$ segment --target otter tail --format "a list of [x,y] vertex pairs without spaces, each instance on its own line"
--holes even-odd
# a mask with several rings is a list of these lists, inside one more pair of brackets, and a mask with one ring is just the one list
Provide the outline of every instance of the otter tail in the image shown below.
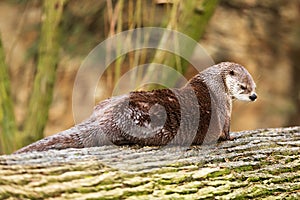
[[81,141],[81,139],[79,135],[80,131],[76,126],[64,131],[63,131],[59,133],[45,138],[31,144],[20,149],[15,152],[14,153],[14,154],[18,154],[27,152],[38,151],[44,151],[52,149],[61,150],[59,149],[74,148],[83,148],[84,146]]

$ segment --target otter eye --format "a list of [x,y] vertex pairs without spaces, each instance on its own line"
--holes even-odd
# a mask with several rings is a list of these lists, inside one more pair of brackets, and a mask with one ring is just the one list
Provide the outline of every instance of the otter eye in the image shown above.
[[235,74],[233,70],[230,70],[229,74],[233,76]]
[[240,87],[242,90],[246,90],[246,87],[242,85],[240,85]]

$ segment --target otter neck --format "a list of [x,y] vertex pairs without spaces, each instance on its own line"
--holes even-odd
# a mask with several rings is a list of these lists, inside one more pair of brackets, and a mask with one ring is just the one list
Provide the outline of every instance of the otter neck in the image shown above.
[[230,114],[232,109],[232,99],[225,82],[225,76],[224,71],[223,71],[217,66],[215,67],[211,67],[203,71],[190,80],[189,84],[194,88],[197,88],[197,86],[200,82],[204,82],[207,87],[208,88],[211,99],[215,104],[216,107],[224,108],[228,108],[226,110],[230,112],[226,114]]

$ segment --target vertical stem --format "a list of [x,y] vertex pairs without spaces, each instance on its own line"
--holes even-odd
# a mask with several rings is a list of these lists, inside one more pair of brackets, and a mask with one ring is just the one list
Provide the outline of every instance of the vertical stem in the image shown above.
[[[108,37],[112,36],[114,34],[114,30],[113,11],[114,13],[113,9],[112,0],[106,0],[107,9],[107,13],[109,25]],[[107,86],[112,87],[113,79],[113,72],[111,67],[108,67],[107,70]],[[110,60],[111,54],[111,48],[112,50],[111,44],[107,44],[106,48],[106,52],[107,58],[106,56],[106,61],[105,65],[107,66],[108,64],[108,60]],[[110,90],[112,89],[111,87]]]
[[[136,14],[135,16],[136,4],[135,6],[136,1],[132,2],[134,1],[130,0],[128,6],[128,19],[129,25],[128,23],[129,30],[134,29],[136,26]],[[130,68],[132,68],[134,65],[134,57],[133,53],[128,53],[129,67]],[[132,40],[132,34],[128,34],[126,42],[129,42],[129,43],[127,44],[131,45],[131,42],[129,40],[131,41]]]
[[[141,0],[137,0],[136,2],[136,6],[134,20],[136,22],[136,26],[137,28],[141,28],[142,24],[142,2]],[[140,64],[140,55],[141,51],[139,50],[134,51],[133,62],[130,66],[131,68],[136,67]],[[140,68],[137,69],[138,74],[132,73],[131,77],[131,81],[135,80],[134,82],[137,84],[141,80],[142,74],[142,69]],[[141,36],[140,32],[137,32],[137,36],[136,43],[137,44],[140,42]],[[135,88],[137,88],[137,86],[139,85],[135,85]]]
[[[122,14],[124,1],[122,0],[118,1],[115,6],[114,8],[111,0],[107,0],[107,7],[110,23],[110,27],[109,36],[113,36],[117,32],[121,32],[122,30]],[[111,86],[111,90],[118,80],[121,74],[121,65],[123,60],[123,56],[121,57],[116,59],[115,67],[115,71],[113,71],[111,67],[107,69],[107,73],[108,81],[107,80],[108,86]],[[110,58],[112,49],[111,44],[108,44],[107,49],[107,61]],[[116,54],[120,56],[120,45],[122,41],[117,41],[117,45]],[[108,64],[106,61],[106,65]],[[117,29],[116,31],[114,30]]]
[[[167,27],[173,29],[174,27],[175,20],[177,20],[176,25],[176,30],[188,36],[197,41],[199,41],[205,30],[205,28],[216,7],[218,3],[218,0],[191,0],[187,1],[179,1],[180,11],[175,18],[171,19]],[[161,51],[156,51],[153,61],[154,63],[158,63],[175,68],[177,63],[181,65],[179,69],[184,73],[186,70],[188,63],[181,59],[181,61],[176,60],[176,56],[171,54],[166,53]],[[184,51],[187,55],[191,56],[194,50],[194,46],[187,46],[187,44],[181,44],[179,40],[176,46],[180,47],[180,51]],[[164,45],[169,37],[168,34],[162,36],[160,43],[160,45]],[[171,77],[167,78],[169,79],[165,79],[170,83],[175,84],[176,80]],[[149,67],[146,73],[151,75],[154,69],[155,68]],[[176,4],[172,5],[176,7]]]
[[[116,14],[118,15],[117,22],[117,33],[120,33],[122,31],[123,19],[122,21],[123,13],[123,7],[124,2],[123,0],[119,0],[117,5],[118,9],[118,12]],[[121,75],[121,68],[123,61],[125,57],[123,56],[121,56],[116,59],[115,68],[114,84],[116,84],[118,81]],[[121,53],[121,43],[124,41],[117,41],[117,55],[120,55]]]
[[42,26],[39,47],[39,55],[37,67],[37,73],[35,77],[32,94],[31,94],[29,102],[29,107],[27,117],[24,124],[24,137],[22,140],[23,145],[30,143],[43,137],[43,131],[48,119],[48,113],[52,99],[58,61],[59,45],[58,41],[59,35],[59,26],[61,19],[64,4],[64,0],[44,0],[43,6],[44,12],[42,19]]
[[17,135],[17,127],[15,119],[13,107],[13,103],[10,92],[10,84],[8,68],[5,62],[5,56],[4,49],[2,44],[1,35],[0,36],[0,128],[1,132],[0,137],[0,144],[1,148],[0,150],[0,154],[5,153],[10,153],[14,150],[16,149],[16,144],[15,139]]

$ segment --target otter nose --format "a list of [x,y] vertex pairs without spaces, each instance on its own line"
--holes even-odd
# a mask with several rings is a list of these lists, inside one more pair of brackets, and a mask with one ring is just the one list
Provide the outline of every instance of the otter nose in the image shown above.
[[257,99],[257,95],[255,93],[250,96],[249,95],[249,99],[252,101],[255,101]]

